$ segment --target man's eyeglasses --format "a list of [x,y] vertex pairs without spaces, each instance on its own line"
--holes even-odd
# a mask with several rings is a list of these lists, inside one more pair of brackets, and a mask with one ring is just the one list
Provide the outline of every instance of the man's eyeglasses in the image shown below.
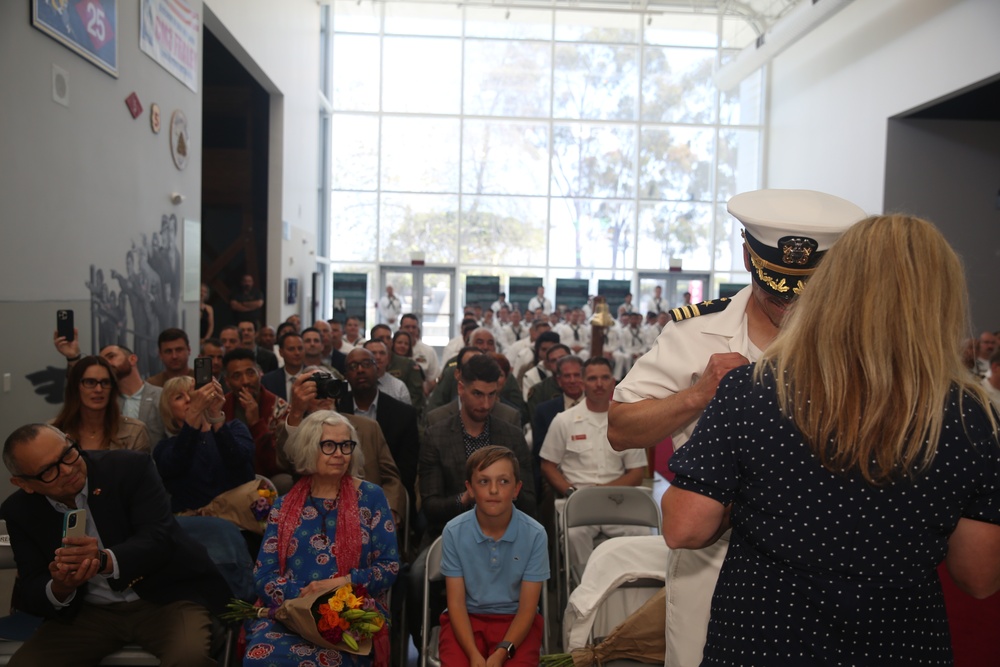
[[94,389],[99,385],[106,390],[112,386],[112,380],[107,378],[98,380],[93,378],[83,378],[81,381],[82,386],[89,389]]
[[22,479],[39,481],[43,483],[50,483],[55,481],[60,475],[62,465],[72,465],[81,457],[81,451],[78,444],[67,438],[69,446],[63,453],[60,459],[56,462],[44,468],[38,473],[34,475],[21,474],[15,475]]
[[357,442],[352,440],[347,440],[339,442],[331,440],[324,440],[319,443],[320,450],[326,455],[332,455],[339,449],[340,453],[344,456],[351,455],[357,446]]
[[375,361],[370,359],[365,360],[352,362],[346,364],[346,369],[350,371],[355,371],[361,368],[371,368],[376,365]]

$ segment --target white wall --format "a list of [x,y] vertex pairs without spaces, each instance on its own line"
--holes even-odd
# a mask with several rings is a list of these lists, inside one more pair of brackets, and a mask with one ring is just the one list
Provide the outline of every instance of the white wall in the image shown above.
[[1000,73],[1000,3],[995,0],[856,0],[775,60],[771,71],[770,122],[765,183],[769,187],[800,187],[824,190],[848,198],[871,213],[882,212],[888,118]]

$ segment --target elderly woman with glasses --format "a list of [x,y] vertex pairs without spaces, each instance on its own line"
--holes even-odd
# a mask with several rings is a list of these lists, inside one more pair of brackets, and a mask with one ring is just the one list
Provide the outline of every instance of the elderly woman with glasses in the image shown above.
[[[318,411],[306,417],[284,449],[297,473],[302,476],[289,493],[276,502],[270,514],[255,569],[256,591],[266,606],[279,604],[286,599],[328,591],[348,583],[363,586],[386,616],[386,594],[398,575],[399,562],[394,523],[383,489],[360,478],[364,463],[353,425],[334,411]],[[327,664],[332,665],[389,665],[388,624],[375,637],[373,655],[358,656],[316,646],[271,620],[264,619],[252,622],[248,632],[245,665],[290,666]]]
[[120,394],[114,370],[108,361],[98,356],[86,356],[74,365],[68,373],[64,404],[58,415],[50,423],[65,433],[84,450],[131,449],[149,453],[151,446],[145,424],[140,421],[121,415],[119,400]]

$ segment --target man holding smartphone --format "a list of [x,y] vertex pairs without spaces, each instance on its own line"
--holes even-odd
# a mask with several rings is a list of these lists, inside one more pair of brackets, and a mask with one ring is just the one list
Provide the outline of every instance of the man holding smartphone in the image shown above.
[[[221,612],[232,593],[203,547],[187,537],[170,512],[169,499],[149,455],[123,450],[83,452],[59,430],[45,424],[29,424],[14,431],[4,443],[3,458],[14,485],[20,488],[1,505],[19,572],[14,595],[21,610],[47,619],[9,661],[12,666],[95,664],[127,643],[135,643],[157,656],[162,666],[208,667],[216,663],[210,658],[211,612]],[[64,513],[86,509],[86,536],[61,538]]]

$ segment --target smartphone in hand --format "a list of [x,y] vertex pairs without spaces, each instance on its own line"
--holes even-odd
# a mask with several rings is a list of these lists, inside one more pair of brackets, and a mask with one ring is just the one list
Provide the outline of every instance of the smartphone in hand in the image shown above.
[[57,329],[58,335],[65,338],[67,342],[71,342],[75,339],[74,332],[74,311],[69,309],[61,309],[57,311]]
[[63,537],[86,537],[86,510],[80,509],[68,511],[64,514],[63,529]]
[[211,383],[213,378],[212,373],[212,361],[210,357],[197,357],[194,361],[194,367],[195,389],[199,389],[204,386]]

